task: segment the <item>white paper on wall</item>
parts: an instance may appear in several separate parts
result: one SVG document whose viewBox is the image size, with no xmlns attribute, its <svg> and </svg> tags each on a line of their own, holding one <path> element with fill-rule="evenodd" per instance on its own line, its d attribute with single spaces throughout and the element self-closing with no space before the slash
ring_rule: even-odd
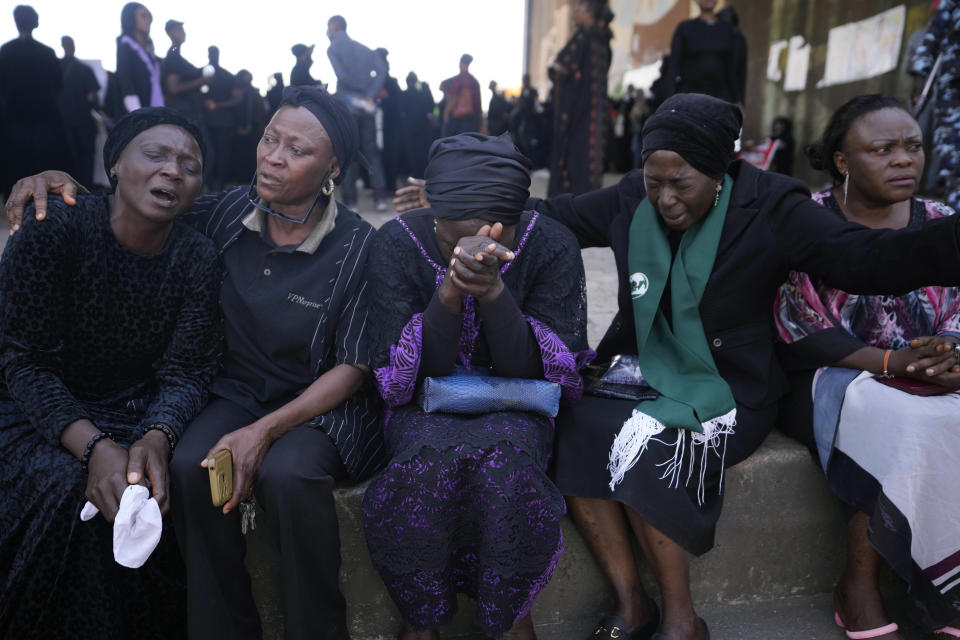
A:
<svg viewBox="0 0 960 640">
<path fill-rule="evenodd" d="M 826 64 L 824 78 L 816 84 L 820 87 L 852 82 L 876 76 L 897 69 L 904 31 L 906 14 L 906 5 L 900 5 L 891 9 L 861 21 L 844 24 L 830 30 L 828 38 Z"/>
</svg>

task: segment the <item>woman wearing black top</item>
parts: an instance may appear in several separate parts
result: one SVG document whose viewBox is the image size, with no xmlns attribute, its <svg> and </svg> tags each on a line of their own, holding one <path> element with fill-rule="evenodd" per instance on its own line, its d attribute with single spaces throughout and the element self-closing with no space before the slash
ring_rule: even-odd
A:
<svg viewBox="0 0 960 640">
<path fill-rule="evenodd" d="M 738 61 L 745 60 L 742 44 L 729 23 L 719 20 L 713 12 L 718 0 L 696 0 L 701 12 L 699 17 L 683 21 L 676 27 L 671 44 L 669 72 L 665 76 L 665 95 L 669 96 L 675 93 L 702 93 L 742 105 L 744 98 L 745 72 Z"/>
<path fill-rule="evenodd" d="M 0 270 L 0 480 L 0 638 L 182 638 L 185 620 L 182 567 L 168 532 L 145 565 L 135 571 L 118 566 L 111 552 L 114 519 L 128 485 L 150 483 L 161 512 L 168 510 L 168 457 L 189 423 L 203 406 L 215 371 L 221 333 L 217 300 L 220 269 L 212 242 L 175 218 L 188 208 L 201 185 L 202 155 L 199 130 L 185 119 L 166 109 L 144 109 L 119 120 L 104 145 L 104 166 L 115 188 L 114 194 L 77 196 L 75 212 L 58 197 L 47 203 L 47 222 L 30 221 L 6 244 Z M 79 516 L 85 498 L 98 508 L 103 515 L 82 523 Z"/>
</svg>

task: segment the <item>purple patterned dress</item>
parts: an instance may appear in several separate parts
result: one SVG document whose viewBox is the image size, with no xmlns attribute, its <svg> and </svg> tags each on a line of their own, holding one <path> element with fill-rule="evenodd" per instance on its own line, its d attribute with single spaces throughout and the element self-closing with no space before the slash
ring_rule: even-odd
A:
<svg viewBox="0 0 960 640">
<path fill-rule="evenodd" d="M 498 636 L 529 611 L 536 596 L 549 580 L 564 546 L 559 522 L 565 511 L 564 499 L 545 473 L 553 446 L 553 420 L 530 412 L 505 411 L 479 415 L 427 414 L 411 399 L 423 375 L 425 343 L 433 338 L 428 309 L 445 272 L 430 210 L 417 210 L 384 224 L 374 241 L 367 273 L 373 290 L 370 318 L 377 383 L 389 409 L 384 422 L 384 438 L 392 460 L 385 471 L 372 481 L 363 498 L 363 520 L 371 558 L 402 615 L 417 630 L 447 626 L 455 614 L 457 592 L 477 599 L 476 623 L 487 635 Z M 586 305 L 584 272 L 577 243 L 564 227 L 535 213 L 525 213 L 517 227 L 516 259 L 500 271 L 506 290 L 518 310 L 519 329 L 537 352 L 539 377 L 561 384 L 565 399 L 578 399 L 582 389 L 578 371 L 588 353 L 586 338 Z M 498 366 L 487 339 L 499 317 L 484 319 L 468 297 L 459 327 L 448 336 L 453 348 L 446 366 Z"/>
</svg>

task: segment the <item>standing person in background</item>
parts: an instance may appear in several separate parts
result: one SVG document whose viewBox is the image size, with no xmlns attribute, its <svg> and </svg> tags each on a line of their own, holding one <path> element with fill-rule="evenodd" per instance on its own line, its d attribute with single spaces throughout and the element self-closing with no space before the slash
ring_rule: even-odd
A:
<svg viewBox="0 0 960 640">
<path fill-rule="evenodd" d="M 778 147 L 774 156 L 769 170 L 789 176 L 792 176 L 793 156 L 795 149 L 795 140 L 793 136 L 793 121 L 789 118 L 785 116 L 779 116 L 774 119 L 771 128 L 771 139 L 779 141 Z"/>
<path fill-rule="evenodd" d="M 62 82 L 59 62 L 53 49 L 33 40 L 32 33 L 39 23 L 38 14 L 31 6 L 18 5 L 13 12 L 19 37 L 0 47 L 0 146 L 0 193 L 8 193 L 15 179 L 42 170 L 43 165 L 58 166 L 63 164 L 63 150 L 61 138 L 62 121 L 56 105 Z"/>
<path fill-rule="evenodd" d="M 170 19 L 165 25 L 165 30 L 172 43 L 162 64 L 163 87 L 165 94 L 166 106 L 197 122 L 202 121 L 202 101 L 201 88 L 210 83 L 199 69 L 182 57 L 180 50 L 186 38 L 182 22 Z"/>
<path fill-rule="evenodd" d="M 271 86 L 268 90 L 266 96 L 266 102 L 268 119 L 271 118 L 278 108 L 282 100 L 282 96 L 284 87 L 284 83 L 282 73 L 276 71 L 272 77 Z"/>
<path fill-rule="evenodd" d="M 553 144 L 551 152 L 549 194 L 569 193 L 578 194 L 601 188 L 604 165 L 604 147 L 609 127 L 607 88 L 607 77 L 611 58 L 610 43 L 613 34 L 607 26 L 612 16 L 604 0 L 583 0 L 577 4 L 575 16 L 577 30 L 561 51 L 548 71 L 553 83 Z"/>
<path fill-rule="evenodd" d="M 251 178 L 256 169 L 256 151 L 266 123 L 264 104 L 258 89 L 252 85 L 253 78 L 250 71 L 243 69 L 236 74 L 238 85 L 242 94 L 242 100 L 236 109 L 237 121 L 236 135 L 233 142 L 232 165 L 231 173 L 232 179 L 242 184 Z"/>
<path fill-rule="evenodd" d="M 242 102 L 243 94 L 235 77 L 219 65 L 219 48 L 211 45 L 208 49 L 209 64 L 214 70 L 208 96 L 204 103 L 204 120 L 210 133 L 211 161 L 208 182 L 210 191 L 216 192 L 222 190 L 228 182 L 231 165 L 231 152 L 237 124 L 236 107 Z"/>
<path fill-rule="evenodd" d="M 701 12 L 699 17 L 683 21 L 676 27 L 671 44 L 670 64 L 664 77 L 664 94 L 668 96 L 678 93 L 701 93 L 742 105 L 743 101 L 742 87 L 739 83 L 736 61 L 738 47 L 733 28 L 727 23 L 719 20 L 713 12 L 718 0 L 696 0 Z"/>
<path fill-rule="evenodd" d="M 299 43 L 292 46 L 291 51 L 297 61 L 290 74 L 290 82 L 291 86 L 311 86 L 320 83 L 310 75 L 310 68 L 313 63 L 312 54 L 314 49 L 314 45 L 309 46 Z"/>
<path fill-rule="evenodd" d="M 486 133 L 483 121 L 480 97 L 480 85 L 476 78 L 469 73 L 469 66 L 474 58 L 469 54 L 463 54 L 460 59 L 460 73 L 441 82 L 441 89 L 444 94 L 444 106 L 442 114 L 441 136 L 445 137 L 467 132 L 478 132 Z"/>
<path fill-rule="evenodd" d="M 432 94 L 427 84 L 419 82 L 416 74 L 412 70 L 406 77 L 407 89 L 402 92 L 400 99 L 400 118 L 399 147 L 402 160 L 401 174 L 421 179 L 424 175 L 429 148 L 436 136 L 434 109 L 435 105 Z"/>
<path fill-rule="evenodd" d="M 510 114 L 509 121 L 509 128 L 512 136 L 519 149 L 531 162 L 533 169 L 544 168 L 548 163 L 549 141 L 549 119 L 543 107 L 539 102 L 537 90 L 532 87 L 529 74 L 523 74 L 521 94 Z"/>
<path fill-rule="evenodd" d="M 747 60 L 748 50 L 746 38 L 739 28 L 739 16 L 734 6 L 727 6 L 716 14 L 717 19 L 730 25 L 733 31 L 733 39 L 732 60 L 734 79 L 734 84 L 742 104 L 745 99 L 745 94 L 747 70 Z"/>
<path fill-rule="evenodd" d="M 387 210 L 385 199 L 388 194 L 379 150 L 377 145 L 375 120 L 376 100 L 386 80 L 387 70 L 383 61 L 366 46 L 350 38 L 346 32 L 346 20 L 341 16 L 335 15 L 328 20 L 327 35 L 331 44 L 326 51 L 337 78 L 337 96 L 346 101 L 357 124 L 360 138 L 360 152 L 369 166 L 370 182 L 374 192 L 375 207 L 378 212 Z M 356 179 L 357 174 L 354 166 L 343 167 L 346 173 L 342 189 L 343 201 L 349 208 L 355 208 L 357 203 Z"/>
<path fill-rule="evenodd" d="M 941 0 L 933 16 L 921 43 L 916 52 L 911 71 L 917 78 L 915 96 L 917 97 L 927 78 L 932 72 L 938 56 L 942 57 L 941 69 L 935 80 L 937 93 L 934 108 L 934 142 L 932 155 L 940 159 L 939 181 L 945 186 L 944 201 L 954 209 L 960 208 L 960 0 Z"/>
<path fill-rule="evenodd" d="M 497 90 L 498 86 L 496 81 L 491 81 L 489 87 L 491 94 L 487 115 L 487 123 L 490 136 L 498 136 L 508 131 L 509 124 L 509 118 L 512 106 L 502 93 Z"/>
<path fill-rule="evenodd" d="M 384 85 L 379 94 L 382 117 L 383 150 L 382 157 L 386 187 L 390 191 L 396 188 L 396 180 L 398 175 L 400 155 L 399 139 L 400 99 L 402 91 L 396 79 L 389 74 L 388 50 L 382 47 L 375 50 L 376 55 L 380 58 L 386 70 L 386 76 Z"/>
<path fill-rule="evenodd" d="M 128 2 L 121 11 L 121 35 L 117 39 L 117 54 L 116 79 L 123 107 L 124 114 L 146 106 L 164 106 L 164 98 L 161 83 L 161 65 L 154 52 L 154 45 L 149 35 L 152 19 L 150 11 L 142 4 L 135 2 Z"/>
<path fill-rule="evenodd" d="M 58 98 L 58 106 L 64 123 L 66 144 L 69 150 L 74 170 L 84 184 L 93 184 L 93 169 L 97 128 L 96 123 L 91 112 L 98 107 L 98 93 L 100 86 L 92 69 L 75 57 L 75 45 L 71 36 L 64 36 L 61 41 L 65 54 L 61 61 L 63 85 Z"/>
</svg>

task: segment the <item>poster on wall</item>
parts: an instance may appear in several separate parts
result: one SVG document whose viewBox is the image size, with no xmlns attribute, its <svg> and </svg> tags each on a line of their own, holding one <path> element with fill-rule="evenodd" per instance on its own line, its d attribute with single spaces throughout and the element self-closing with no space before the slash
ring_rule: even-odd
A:
<svg viewBox="0 0 960 640">
<path fill-rule="evenodd" d="M 858 81 L 888 72 L 897 68 L 904 30 L 906 14 L 905 5 L 901 5 L 861 21 L 844 24 L 830 30 L 828 38 L 826 62 L 824 78 L 816 84 L 821 87 Z"/>
<path fill-rule="evenodd" d="M 787 50 L 788 44 L 788 40 L 779 40 L 771 43 L 768 56 L 767 75 L 767 79 L 772 82 L 778 82 L 783 79 L 782 61 L 783 53 Z"/>
<path fill-rule="evenodd" d="M 790 38 L 784 87 L 785 91 L 802 91 L 806 89 L 809 61 L 811 48 L 802 35 L 797 35 Z"/>
</svg>

